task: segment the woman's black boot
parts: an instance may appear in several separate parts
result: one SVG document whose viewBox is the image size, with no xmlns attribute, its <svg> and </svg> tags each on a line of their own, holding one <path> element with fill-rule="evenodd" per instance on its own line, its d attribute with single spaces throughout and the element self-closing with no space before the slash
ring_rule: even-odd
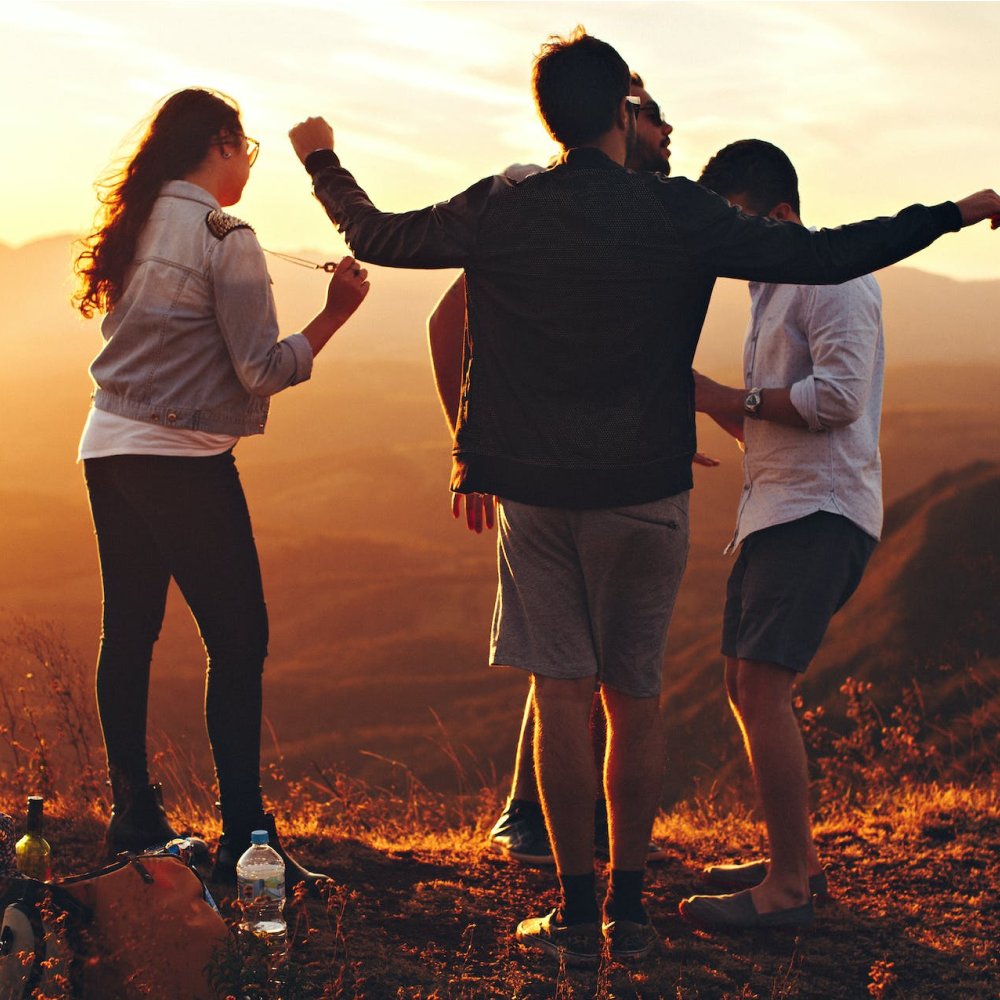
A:
<svg viewBox="0 0 1000 1000">
<path fill-rule="evenodd" d="M 105 854 L 110 859 L 124 851 L 139 852 L 151 846 L 165 843 L 180 836 L 171 825 L 157 794 L 157 786 L 145 784 L 134 786 L 112 778 L 114 801 L 113 811 L 105 835 Z"/>
<path fill-rule="evenodd" d="M 195 860 L 207 860 L 209 855 L 208 845 L 203 839 L 178 833 L 172 826 L 163 807 L 162 787 L 159 783 L 151 785 L 127 786 L 124 782 L 112 781 L 115 803 L 105 836 L 105 855 L 110 860 L 125 851 L 138 853 L 150 847 L 158 846 L 183 836 L 190 841 Z"/>
</svg>

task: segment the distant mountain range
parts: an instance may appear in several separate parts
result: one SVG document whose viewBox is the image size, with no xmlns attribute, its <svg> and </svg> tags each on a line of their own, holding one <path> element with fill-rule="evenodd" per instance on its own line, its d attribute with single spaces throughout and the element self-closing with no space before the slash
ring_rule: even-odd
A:
<svg viewBox="0 0 1000 1000">
<path fill-rule="evenodd" d="M 979 362 L 1000 363 L 1000 339 L 997 335 L 997 318 L 1000 314 L 1000 280 L 961 282 L 897 265 L 877 274 L 883 293 L 889 365 Z M 0 293 L 3 309 L 0 329 L 7 358 L 34 357 L 61 359 L 94 353 L 98 344 L 97 333 L 81 336 L 80 322 L 67 304 L 71 289 L 71 235 L 37 241 L 14 249 L 0 243 Z M 417 272 L 372 267 L 372 292 L 362 311 L 338 337 L 336 352 L 343 357 L 385 356 L 414 360 L 426 357 L 425 324 L 427 315 L 451 279 L 453 272 Z M 745 283 L 721 279 L 715 293 L 696 362 L 707 371 L 738 368 L 741 337 L 749 311 Z M 302 327 L 321 305 L 327 276 L 271 257 L 269 263 L 282 328 L 289 331 Z M 320 263 L 328 259 L 322 249 L 297 250 L 294 255 Z"/>
</svg>

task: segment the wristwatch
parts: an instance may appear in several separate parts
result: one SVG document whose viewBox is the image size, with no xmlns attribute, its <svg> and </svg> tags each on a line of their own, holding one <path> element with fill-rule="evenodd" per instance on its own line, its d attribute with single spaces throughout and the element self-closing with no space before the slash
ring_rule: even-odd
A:
<svg viewBox="0 0 1000 1000">
<path fill-rule="evenodd" d="M 763 389 L 756 387 L 749 390 L 744 399 L 743 407 L 745 416 L 754 419 L 760 419 L 759 409 L 762 403 L 763 395 Z"/>
</svg>

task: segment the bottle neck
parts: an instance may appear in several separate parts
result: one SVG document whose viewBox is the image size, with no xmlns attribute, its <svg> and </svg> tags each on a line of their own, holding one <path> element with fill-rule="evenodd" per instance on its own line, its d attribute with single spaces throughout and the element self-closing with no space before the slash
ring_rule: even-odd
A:
<svg viewBox="0 0 1000 1000">
<path fill-rule="evenodd" d="M 26 825 L 27 833 L 40 835 L 42 831 L 43 811 L 43 802 L 41 799 L 29 798 Z"/>
</svg>

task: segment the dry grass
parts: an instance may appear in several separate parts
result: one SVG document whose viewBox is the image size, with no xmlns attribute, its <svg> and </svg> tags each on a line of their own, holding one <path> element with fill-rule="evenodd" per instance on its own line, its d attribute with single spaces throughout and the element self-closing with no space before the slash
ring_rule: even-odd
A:
<svg viewBox="0 0 1000 1000">
<path fill-rule="evenodd" d="M 825 774 L 819 782 L 817 835 L 836 899 L 821 910 L 816 931 L 801 936 L 709 936 L 688 928 L 677 916 L 677 901 L 698 889 L 698 870 L 710 860 L 757 857 L 764 847 L 760 824 L 729 790 L 714 788 L 659 816 L 654 833 L 668 846 L 668 860 L 647 871 L 648 909 L 661 938 L 655 953 L 637 969 L 606 962 L 596 973 L 567 970 L 522 956 L 511 938 L 518 919 L 548 910 L 556 901 L 554 874 L 507 864 L 482 849 L 502 794 L 493 778 L 458 776 L 461 794 L 435 794 L 398 763 L 401 791 L 384 790 L 318 767 L 293 782 L 284 779 L 279 758 L 271 777 L 285 789 L 273 806 L 289 847 L 334 879 L 322 898 L 293 900 L 287 908 L 293 943 L 281 990 L 254 994 L 259 1000 L 329 998 L 376 1000 L 633 1000 L 998 1000 L 1000 979 L 996 948 L 1000 927 L 996 865 L 1000 852 L 1000 791 L 993 742 L 962 781 L 941 780 L 940 751 L 929 751 L 916 699 L 901 699 L 898 712 L 880 713 L 863 686 L 848 684 L 844 690 L 852 729 L 830 734 L 815 717 L 807 728 Z M 47 791 L 47 828 L 57 873 L 77 872 L 94 865 L 105 816 L 99 738 L 90 703 L 89 670 L 74 662 L 48 628 L 23 625 L 9 631 L 0 666 L 8 679 L 0 705 L 0 808 L 19 816 L 27 790 Z M 219 831 L 210 789 L 193 780 L 194 771 L 179 748 L 165 745 L 158 749 L 157 772 L 188 792 L 169 801 L 175 823 L 214 836 Z M 231 892 L 215 885 L 216 896 L 231 913 Z M 231 985 L 222 995 L 251 997 L 251 991 Z M 228 968 L 247 968 L 253 963 L 238 955 Z"/>
</svg>

